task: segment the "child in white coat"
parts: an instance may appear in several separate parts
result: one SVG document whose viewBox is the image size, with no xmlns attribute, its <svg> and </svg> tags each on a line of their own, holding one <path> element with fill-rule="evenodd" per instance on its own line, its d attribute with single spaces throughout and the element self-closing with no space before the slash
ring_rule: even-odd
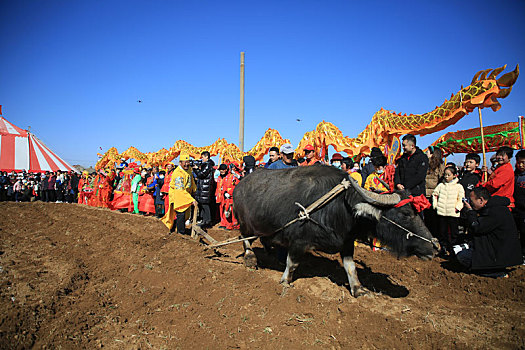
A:
<svg viewBox="0 0 525 350">
<path fill-rule="evenodd" d="M 432 194 L 433 198 L 433 208 L 437 211 L 439 226 L 439 239 L 441 246 L 446 248 L 449 253 L 452 253 L 452 247 L 456 242 L 459 235 L 458 223 L 459 223 L 460 212 L 463 207 L 463 199 L 465 195 L 464 189 L 462 185 L 458 183 L 457 170 L 455 167 L 447 167 L 444 172 L 444 181 L 437 186 Z"/>
</svg>

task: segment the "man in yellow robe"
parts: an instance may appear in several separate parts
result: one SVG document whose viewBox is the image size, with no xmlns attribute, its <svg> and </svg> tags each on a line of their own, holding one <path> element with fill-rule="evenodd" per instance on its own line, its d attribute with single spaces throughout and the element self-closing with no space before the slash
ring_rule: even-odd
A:
<svg viewBox="0 0 525 350">
<path fill-rule="evenodd" d="M 169 186 L 169 205 L 168 210 L 164 217 L 161 220 L 173 233 L 174 229 L 174 222 L 176 219 L 176 224 L 177 232 L 181 234 L 185 234 L 185 221 L 189 218 L 191 205 L 198 205 L 192 195 L 196 191 L 196 186 L 194 181 L 190 164 L 189 155 L 181 154 L 179 160 L 179 166 L 173 171 Z"/>
</svg>

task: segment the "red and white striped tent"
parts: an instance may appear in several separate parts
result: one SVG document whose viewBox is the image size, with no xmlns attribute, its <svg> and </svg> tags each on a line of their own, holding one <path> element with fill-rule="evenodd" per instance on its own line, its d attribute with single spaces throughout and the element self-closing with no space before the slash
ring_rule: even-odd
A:
<svg viewBox="0 0 525 350">
<path fill-rule="evenodd" d="M 11 123 L 4 118 L 0 116 L 0 171 L 20 171 L 25 170 L 29 172 L 62 171 L 78 171 L 58 156 L 41 141 L 37 137 L 26 130 L 20 128 Z"/>
</svg>

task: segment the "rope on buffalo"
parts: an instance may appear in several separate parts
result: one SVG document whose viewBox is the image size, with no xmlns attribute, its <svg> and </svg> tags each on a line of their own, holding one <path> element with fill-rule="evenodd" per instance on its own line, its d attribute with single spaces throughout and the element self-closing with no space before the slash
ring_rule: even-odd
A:
<svg viewBox="0 0 525 350">
<path fill-rule="evenodd" d="M 298 202 L 294 203 L 301 208 L 298 217 L 289 222 L 285 225 L 274 232 L 274 234 L 284 229 L 294 223 L 298 221 L 305 220 L 309 220 L 326 230 L 328 229 L 310 217 L 310 213 L 324 205 L 330 201 L 343 191 L 349 188 L 350 184 L 351 185 L 349 180 L 343 179 L 342 182 L 337 185 L 331 190 L 306 208 Z M 240 238 L 235 238 L 231 239 L 221 242 L 215 243 L 207 247 L 207 249 L 216 248 L 222 246 L 244 241 L 258 238 L 258 236 L 250 236 L 252 237 Z"/>
<path fill-rule="evenodd" d="M 433 244 L 434 247 L 438 247 L 436 245 L 435 239 L 431 240 L 428 239 L 412 232 L 399 224 L 383 216 L 380 217 L 400 228 L 407 232 L 406 239 L 408 240 L 410 236 L 414 236 L 420 239 L 428 242 L 432 244 Z"/>
<path fill-rule="evenodd" d="M 295 222 L 305 220 L 309 220 L 326 230 L 328 230 L 325 227 L 310 217 L 310 213 L 328 203 L 340 193 L 350 187 L 350 181 L 346 179 L 343 179 L 342 182 L 337 185 L 324 195 L 306 208 L 298 202 L 294 203 L 302 209 L 299 212 L 298 217 L 289 222 L 274 232 L 274 234 L 286 228 Z"/>
</svg>

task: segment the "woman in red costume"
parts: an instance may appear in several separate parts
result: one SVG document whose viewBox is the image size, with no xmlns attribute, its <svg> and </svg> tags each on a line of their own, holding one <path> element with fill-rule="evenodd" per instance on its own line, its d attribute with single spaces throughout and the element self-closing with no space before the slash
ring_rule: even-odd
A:
<svg viewBox="0 0 525 350">
<path fill-rule="evenodd" d="M 228 166 L 225 164 L 221 164 L 218 169 L 219 169 L 220 175 L 217 179 L 216 202 L 221 205 L 219 208 L 221 221 L 220 222 L 220 228 L 225 228 L 229 230 L 238 229 L 239 225 L 234 217 L 232 209 L 233 203 L 233 191 L 239 180 L 232 174 L 228 172 Z"/>
</svg>

